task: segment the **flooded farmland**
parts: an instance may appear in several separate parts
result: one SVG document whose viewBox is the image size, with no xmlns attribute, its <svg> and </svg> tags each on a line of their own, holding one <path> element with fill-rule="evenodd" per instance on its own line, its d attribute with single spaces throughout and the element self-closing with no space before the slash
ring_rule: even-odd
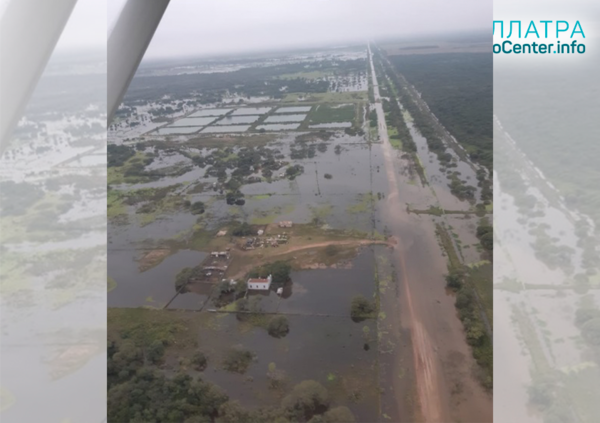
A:
<svg viewBox="0 0 600 423">
<path fill-rule="evenodd" d="M 417 318 L 430 334 L 426 341 L 445 345 L 435 360 L 443 414 L 463 419 L 482 414 L 481 410 L 450 405 L 471 396 L 483 395 L 466 369 L 474 364 L 454 307 L 454 296 L 445 290 L 447 245 L 462 247 L 461 260 L 481 262 L 475 236 L 452 240 L 453 231 L 475 233 L 476 225 L 469 222 L 478 198 L 470 202 L 458 199 L 450 187 L 451 178 L 423 137 L 409 124 L 417 150 L 414 157 L 369 132 L 366 71 L 369 64 L 364 55 L 337 61 L 353 76 L 330 78 L 324 85 L 320 73 L 299 69 L 288 74 L 325 91 L 286 94 L 284 107 L 279 106 L 282 91 L 289 89 L 290 79 L 269 77 L 276 95 L 266 96 L 261 92 L 231 94 L 237 86 L 228 87 L 230 98 L 262 98 L 250 107 L 224 107 L 226 98 L 201 107 L 194 101 L 168 99 L 188 117 L 173 116 L 169 126 L 108 148 L 112 166 L 109 172 L 109 323 L 118 349 L 130 332 L 143 331 L 135 340 L 141 348 L 161 344 L 162 357 L 152 366 L 170 379 L 182 373 L 219 386 L 244 409 L 285 410 L 285 399 L 301 385 L 325 389 L 333 406 L 347 408 L 357 421 L 413 421 L 421 417 L 420 393 L 421 369 L 413 363 L 422 351 L 415 346 Z M 477 179 L 473 170 L 454 154 L 455 169 L 466 180 Z M 444 391 L 454 383 L 466 386 L 464 392 L 451 395 Z M 207 126 L 186 135 L 187 122 Z M 415 170 L 419 159 L 424 169 L 425 178 Z M 443 210 L 462 214 L 445 219 Z M 449 244 L 439 231 L 440 226 L 448 232 Z"/>
</svg>

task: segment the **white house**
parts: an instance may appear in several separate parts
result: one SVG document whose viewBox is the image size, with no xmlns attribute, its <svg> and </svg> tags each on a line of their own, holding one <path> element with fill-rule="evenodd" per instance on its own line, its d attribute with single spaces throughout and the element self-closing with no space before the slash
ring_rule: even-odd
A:
<svg viewBox="0 0 600 423">
<path fill-rule="evenodd" d="M 248 289 L 261 290 L 269 290 L 272 280 L 272 276 L 270 275 L 266 278 L 252 278 L 248 279 L 247 284 Z"/>
</svg>

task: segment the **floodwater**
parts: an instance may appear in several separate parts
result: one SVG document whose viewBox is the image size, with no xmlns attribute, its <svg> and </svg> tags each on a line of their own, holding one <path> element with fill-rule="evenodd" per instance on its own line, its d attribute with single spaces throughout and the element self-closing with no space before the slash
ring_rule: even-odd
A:
<svg viewBox="0 0 600 423">
<path fill-rule="evenodd" d="M 403 205 L 407 185 L 405 177 L 398 172 L 399 162 L 394 159 L 396 152 L 389 143 L 383 109 L 380 102 L 376 106 L 379 121 L 379 132 L 382 139 L 385 156 L 385 172 L 388 176 L 389 194 L 386 199 L 386 207 L 381 207 L 381 219 L 386 222 L 390 234 L 398 241 L 392 259 L 398 272 L 400 309 L 398 317 L 404 329 L 409 330 L 413 357 L 411 368 L 415 376 L 415 399 L 418 405 L 417 419 L 398 410 L 403 421 L 422 421 L 439 423 L 449 421 L 475 421 L 488 422 L 492 420 L 492 396 L 484 390 L 474 376 L 475 363 L 470 349 L 465 340 L 463 326 L 457 316 L 453 296 L 446 291 L 444 277 L 447 270 L 446 258 L 442 254 L 436 238 L 435 227 L 429 217 L 408 214 Z M 371 60 L 375 98 L 380 99 L 375 71 Z M 418 187 L 421 196 L 431 196 L 428 187 Z"/>
<path fill-rule="evenodd" d="M 250 128 L 250 125 L 235 125 L 231 126 L 211 126 L 207 127 L 200 132 L 204 133 L 227 133 L 240 132 L 244 132 Z"/>
<path fill-rule="evenodd" d="M 352 126 L 352 122 L 329 122 L 331 123 L 326 123 L 309 125 L 310 130 L 311 129 L 332 128 L 348 128 Z"/>
<path fill-rule="evenodd" d="M 193 126 L 204 126 L 209 124 L 214 121 L 217 117 L 189 117 L 178 120 L 172 124 L 167 127 Z"/>
<path fill-rule="evenodd" d="M 265 121 L 265 123 L 269 123 L 290 122 L 299 122 L 303 121 L 306 117 L 308 115 L 304 114 L 289 114 L 285 115 L 272 115 L 268 117 Z"/>
<path fill-rule="evenodd" d="M 242 108 L 235 110 L 232 114 L 233 116 L 246 115 L 261 115 L 269 112 L 272 108 L 273 107 L 245 107 L 247 108 Z"/>
<path fill-rule="evenodd" d="M 164 127 L 156 130 L 156 133 L 160 135 L 184 134 L 189 134 L 194 133 L 199 131 L 202 127 Z"/>
<path fill-rule="evenodd" d="M 296 129 L 301 125 L 299 124 L 291 123 L 293 124 L 274 124 L 260 125 L 255 128 L 259 130 L 263 129 L 267 131 L 277 131 L 294 130 Z"/>
<path fill-rule="evenodd" d="M 176 295 L 175 280 L 176 276 L 183 268 L 197 266 L 206 257 L 205 253 L 188 250 L 182 250 L 166 258 L 158 265 L 144 272 L 139 271 L 138 264 L 135 260 L 138 254 L 135 250 L 110 249 L 108 253 L 108 275 L 117 282 L 117 287 L 107 294 L 108 307 L 132 307 L 149 306 L 162 308 Z"/>
<path fill-rule="evenodd" d="M 292 284 L 290 297 L 282 300 L 277 311 L 281 313 L 297 313 L 301 314 L 312 313 L 345 317 L 349 316 L 352 298 L 358 295 L 371 299 L 375 293 L 374 268 L 374 255 L 370 249 L 364 249 L 360 255 L 351 263 L 348 269 L 325 269 L 296 271 L 291 274 Z"/>
<path fill-rule="evenodd" d="M 214 109 L 205 109 L 197 111 L 188 116 L 191 117 L 198 117 L 215 116 L 219 116 L 223 115 L 232 110 L 231 108 L 216 108 Z"/>
<path fill-rule="evenodd" d="M 295 107 L 281 107 L 277 109 L 274 113 L 290 113 L 307 112 L 311 110 L 312 106 L 299 106 Z"/>
<path fill-rule="evenodd" d="M 304 380 L 315 380 L 328 389 L 333 403 L 348 406 L 358 422 L 372 422 L 378 420 L 378 376 L 375 370 L 378 357 L 377 348 L 377 330 L 374 320 L 355 323 L 349 318 L 287 315 L 291 331 L 282 339 L 273 338 L 262 328 L 256 327 L 243 330 L 243 323 L 239 323 L 234 314 L 215 316 L 213 321 L 220 326 L 215 330 L 212 322 L 201 329 L 199 335 L 199 349 L 207 355 L 208 367 L 198 376 L 225 388 L 230 399 L 238 401 L 245 407 L 268 406 L 280 406 L 281 391 L 270 389 L 267 375 L 271 362 L 284 375 L 286 392 Z M 222 370 L 221 364 L 223 357 L 233 346 L 251 351 L 256 357 L 244 375 Z M 369 344 L 369 349 L 365 351 L 365 344 Z M 176 360 L 173 356 L 173 367 Z"/>
<path fill-rule="evenodd" d="M 215 125 L 226 125 L 247 124 L 252 123 L 258 120 L 259 116 L 235 116 L 227 115 L 215 123 Z"/>
</svg>

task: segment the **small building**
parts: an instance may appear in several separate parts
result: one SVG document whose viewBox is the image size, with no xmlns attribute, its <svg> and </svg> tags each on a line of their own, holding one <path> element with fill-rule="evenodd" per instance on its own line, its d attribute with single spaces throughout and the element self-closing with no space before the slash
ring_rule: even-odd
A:
<svg viewBox="0 0 600 423">
<path fill-rule="evenodd" d="M 219 252 L 211 252 L 211 256 L 217 258 L 229 258 L 229 253 L 226 251 L 221 251 Z"/>
<path fill-rule="evenodd" d="M 266 278 L 249 278 L 247 282 L 247 285 L 248 289 L 259 290 L 269 290 L 272 280 L 272 276 L 270 275 Z"/>
<path fill-rule="evenodd" d="M 279 222 L 279 227 L 284 228 L 291 228 L 293 223 L 291 222 L 293 221 L 283 221 Z"/>
<path fill-rule="evenodd" d="M 226 235 L 227 234 L 227 230 L 221 230 L 217 233 L 217 237 L 222 237 Z"/>
<path fill-rule="evenodd" d="M 264 234 L 264 230 L 260 229 L 257 231 L 258 236 L 262 236 Z"/>
</svg>

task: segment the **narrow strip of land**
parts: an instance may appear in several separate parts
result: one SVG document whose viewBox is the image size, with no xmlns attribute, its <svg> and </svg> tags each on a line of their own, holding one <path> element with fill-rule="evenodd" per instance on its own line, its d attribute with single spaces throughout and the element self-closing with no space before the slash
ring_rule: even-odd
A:
<svg viewBox="0 0 600 423">
<path fill-rule="evenodd" d="M 410 320 L 412 342 L 418 398 L 422 420 L 426 422 L 434 423 L 443 421 L 442 411 L 438 381 L 438 370 L 436 362 L 433 358 L 435 353 L 431 342 L 418 314 L 413 305 L 410 287 L 411 283 L 406 270 L 406 264 L 403 254 L 402 237 L 395 235 L 399 245 L 397 252 L 401 268 L 400 271 L 402 276 Z M 369 47 L 369 57 L 372 74 L 379 135 L 383 144 L 384 162 L 389 186 L 388 205 L 399 213 L 404 213 L 399 196 L 399 185 L 397 180 L 393 161 L 396 154 L 389 140 L 384 111 L 381 102 L 372 53 Z"/>
</svg>

